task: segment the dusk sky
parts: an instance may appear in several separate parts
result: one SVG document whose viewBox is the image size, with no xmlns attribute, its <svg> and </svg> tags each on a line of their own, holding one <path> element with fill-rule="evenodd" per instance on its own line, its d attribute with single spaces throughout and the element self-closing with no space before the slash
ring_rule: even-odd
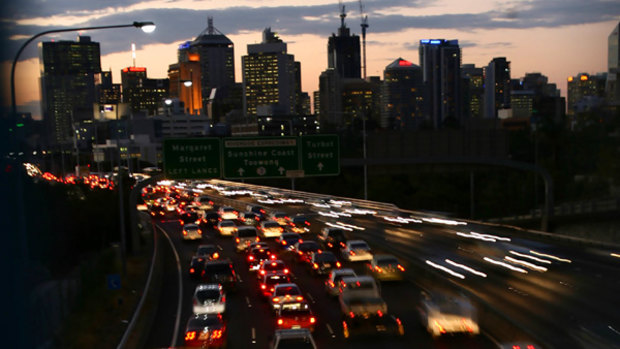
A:
<svg viewBox="0 0 620 349">
<path fill-rule="evenodd" d="M 214 26 L 232 40 L 235 46 L 236 81 L 241 82 L 241 56 L 247 54 L 247 44 L 261 42 L 263 29 L 270 26 L 288 45 L 288 52 L 301 62 L 303 90 L 311 95 L 318 87 L 318 77 L 327 66 L 327 39 L 340 25 L 338 0 L 307 0 L 301 1 L 263 0 L 20 0 L 1 5 L 0 27 L 3 105 L 8 105 L 10 100 L 9 77 L 11 62 L 20 45 L 30 36 L 46 30 L 73 27 L 125 24 L 135 21 L 154 21 L 158 28 L 151 35 L 132 28 L 93 31 L 81 33 L 100 43 L 102 70 L 112 70 L 115 83 L 120 83 L 120 69 L 132 65 L 131 42 L 137 45 L 137 66 L 146 67 L 150 78 L 166 78 L 169 64 L 176 63 L 178 44 L 192 40 L 206 28 L 208 16 L 214 17 Z M 370 27 L 367 32 L 368 76 L 383 76 L 384 67 L 400 57 L 418 64 L 418 44 L 420 39 L 458 39 L 462 52 L 462 63 L 473 63 L 480 67 L 487 65 L 494 57 L 505 57 L 511 62 L 512 78 L 519 78 L 530 72 L 541 72 L 561 89 L 561 94 L 566 97 L 566 77 L 583 72 L 593 74 L 607 71 L 607 38 L 620 19 L 620 0 L 516 0 L 502 1 L 478 0 L 362 0 Z M 28 46 L 16 68 L 17 103 L 19 111 L 31 111 L 34 117 L 40 117 L 39 66 L 37 43 L 43 41 L 77 39 L 77 33 L 65 33 L 39 38 Z M 353 33 L 360 35 L 360 7 L 358 1 L 344 1 L 347 15 L 346 23 Z"/>
</svg>

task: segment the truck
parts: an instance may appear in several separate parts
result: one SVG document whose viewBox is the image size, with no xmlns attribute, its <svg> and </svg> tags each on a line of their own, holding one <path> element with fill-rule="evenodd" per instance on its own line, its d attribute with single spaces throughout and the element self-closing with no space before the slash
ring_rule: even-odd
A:
<svg viewBox="0 0 620 349">
<path fill-rule="evenodd" d="M 387 314 L 387 305 L 381 297 L 377 284 L 372 276 L 353 276 L 351 277 L 344 277 L 340 280 L 339 287 L 339 298 L 342 314 L 342 334 L 345 339 L 355 336 L 361 336 L 368 335 L 372 336 L 381 335 L 399 337 L 404 336 L 404 328 L 400 319 L 393 315 Z"/>
</svg>

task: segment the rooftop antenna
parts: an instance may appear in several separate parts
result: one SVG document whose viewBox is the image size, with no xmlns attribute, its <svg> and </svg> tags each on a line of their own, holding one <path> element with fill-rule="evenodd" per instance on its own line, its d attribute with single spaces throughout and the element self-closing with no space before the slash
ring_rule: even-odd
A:
<svg viewBox="0 0 620 349">
<path fill-rule="evenodd" d="M 209 35 L 213 35 L 215 32 L 213 24 L 213 17 L 209 16 L 208 19 L 208 27 L 207 31 Z"/>
<path fill-rule="evenodd" d="M 345 6 L 342 1 L 343 0 L 339 0 L 340 17 L 341 19 L 341 27 L 345 27 L 344 21 L 346 16 L 345 7 Z"/>
<path fill-rule="evenodd" d="M 363 78 L 366 79 L 367 77 L 366 51 L 366 29 L 369 27 L 368 22 L 368 17 L 369 16 L 365 15 L 364 8 L 362 1 L 363 0 L 359 0 L 361 20 L 362 39 L 363 55 Z"/>
<path fill-rule="evenodd" d="M 133 67 L 136 67 L 136 47 L 135 43 L 132 43 L 131 45 L 132 55 Z"/>
</svg>

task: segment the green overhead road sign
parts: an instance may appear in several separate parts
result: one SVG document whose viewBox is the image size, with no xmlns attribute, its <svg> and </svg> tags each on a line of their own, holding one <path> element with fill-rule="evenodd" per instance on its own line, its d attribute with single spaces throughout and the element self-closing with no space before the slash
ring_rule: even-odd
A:
<svg viewBox="0 0 620 349">
<path fill-rule="evenodd" d="M 216 138 L 184 138 L 182 139 L 164 139 L 163 147 L 164 159 L 164 173 L 167 178 L 174 179 L 199 179 L 220 178 L 220 140 Z"/>
<path fill-rule="evenodd" d="M 325 176 L 338 175 L 340 172 L 340 156 L 339 139 L 337 135 L 308 135 L 301 137 L 301 159 L 304 176 Z"/>
<path fill-rule="evenodd" d="M 244 137 L 242 138 L 227 138 L 223 140 L 223 177 L 229 179 L 264 178 L 285 178 L 288 171 L 294 171 L 299 169 L 298 137 L 258 137 L 254 138 Z"/>
</svg>

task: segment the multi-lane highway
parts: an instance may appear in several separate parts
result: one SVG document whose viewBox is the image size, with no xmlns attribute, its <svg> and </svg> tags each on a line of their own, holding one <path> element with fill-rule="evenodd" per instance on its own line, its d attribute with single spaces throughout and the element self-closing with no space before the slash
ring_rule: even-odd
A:
<svg viewBox="0 0 620 349">
<path fill-rule="evenodd" d="M 345 340 L 342 334 L 341 316 L 338 302 L 326 295 L 323 278 L 311 276 L 304 265 L 295 263 L 290 256 L 282 255 L 293 273 L 293 281 L 300 286 L 318 320 L 314 336 L 319 348 L 345 347 L 350 348 L 380 347 L 401 348 L 497 348 L 501 343 L 516 342 L 535 344 L 537 348 L 615 348 L 620 346 L 620 316 L 618 310 L 618 295 L 620 291 L 620 259 L 615 251 L 598 247 L 580 247 L 573 244 L 544 241 L 520 230 L 472 222 L 435 219 L 428 216 L 402 212 L 379 212 L 375 215 L 346 215 L 341 207 L 319 207 L 308 204 L 278 204 L 266 208 L 294 214 L 303 213 L 312 216 L 312 230 L 314 234 L 326 225 L 343 225 L 348 228 L 348 238 L 366 239 L 375 252 L 386 252 L 398 256 L 406 266 L 406 281 L 381 284 L 381 293 L 388 305 L 389 312 L 402 320 L 406 334 L 401 338 L 382 337 Z M 181 241 L 181 228 L 177 220 L 159 221 L 155 223 L 157 232 L 169 248 L 163 251 L 165 267 L 158 314 L 147 342 L 149 348 L 183 346 L 185 323 L 192 313 L 191 299 L 197 282 L 188 278 L 189 262 L 198 244 Z M 206 230 L 202 242 L 216 244 L 224 257 L 231 258 L 238 276 L 238 290 L 227 297 L 228 344 L 230 348 L 266 348 L 274 332 L 275 320 L 267 302 L 260 296 L 256 277 L 249 272 L 243 254 L 236 253 L 232 239 L 220 237 L 214 230 Z M 477 307 L 481 334 L 477 336 L 451 336 L 434 339 L 422 328 L 418 313 L 420 291 L 454 289 L 467 295 Z M 249 196 L 221 197 L 213 190 L 203 190 L 220 204 L 232 205 L 243 211 L 247 203 L 256 201 Z M 344 263 L 363 275 L 366 271 L 364 263 Z M 314 239 L 313 233 L 306 238 Z"/>
</svg>

